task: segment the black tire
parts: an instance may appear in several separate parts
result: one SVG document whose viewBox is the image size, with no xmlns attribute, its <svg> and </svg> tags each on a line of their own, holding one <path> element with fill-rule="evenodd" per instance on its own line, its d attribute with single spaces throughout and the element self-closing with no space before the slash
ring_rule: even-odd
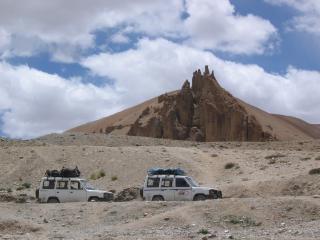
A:
<svg viewBox="0 0 320 240">
<path fill-rule="evenodd" d="M 99 198 L 97 197 L 91 197 L 89 200 L 89 202 L 98 202 L 99 200 Z"/>
<path fill-rule="evenodd" d="M 199 194 L 195 196 L 193 200 L 196 201 L 203 201 L 207 199 L 207 197 L 203 194 Z"/>
<path fill-rule="evenodd" d="M 164 201 L 164 200 L 163 196 L 157 195 L 158 196 L 153 196 L 152 201 Z"/>
<path fill-rule="evenodd" d="M 49 198 L 47 201 L 47 203 L 60 203 L 60 201 L 56 198 Z"/>
</svg>

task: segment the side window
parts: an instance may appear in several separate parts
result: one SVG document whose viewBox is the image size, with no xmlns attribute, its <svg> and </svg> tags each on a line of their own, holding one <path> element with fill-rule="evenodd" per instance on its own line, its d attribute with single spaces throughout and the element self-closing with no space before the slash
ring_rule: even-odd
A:
<svg viewBox="0 0 320 240">
<path fill-rule="evenodd" d="M 191 187 L 189 185 L 184 178 L 176 178 L 176 187 Z"/>
<path fill-rule="evenodd" d="M 71 181 L 70 184 L 70 189 L 73 190 L 81 190 L 82 189 L 79 181 Z"/>
<path fill-rule="evenodd" d="M 173 183 L 173 178 L 163 178 L 161 183 L 161 187 L 172 187 Z"/>
<path fill-rule="evenodd" d="M 44 180 L 43 183 L 43 189 L 54 189 L 55 184 L 55 180 Z"/>
<path fill-rule="evenodd" d="M 57 184 L 56 189 L 68 189 L 68 181 L 62 180 L 58 181 L 57 180 Z"/>
<path fill-rule="evenodd" d="M 161 178 L 148 178 L 147 185 L 147 187 L 159 187 L 160 179 Z"/>
</svg>

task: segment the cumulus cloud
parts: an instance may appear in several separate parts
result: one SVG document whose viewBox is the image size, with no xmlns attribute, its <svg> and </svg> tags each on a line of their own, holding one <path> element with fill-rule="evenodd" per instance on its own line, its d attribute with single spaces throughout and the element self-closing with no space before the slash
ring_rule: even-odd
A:
<svg viewBox="0 0 320 240">
<path fill-rule="evenodd" d="M 292 67 L 288 68 L 287 72 L 283 75 L 268 73 L 262 68 L 256 65 L 248 65 L 222 60 L 210 52 L 199 50 L 189 47 L 176 44 L 164 39 L 151 40 L 149 39 L 143 39 L 137 44 L 136 49 L 118 53 L 104 53 L 88 57 L 82 61 L 83 66 L 87 67 L 94 73 L 100 76 L 110 78 L 114 80 L 114 85 L 116 89 L 121 89 L 123 102 L 126 106 L 166 92 L 180 88 L 185 79 L 190 79 L 192 75 L 192 71 L 199 68 L 203 68 L 205 64 L 209 65 L 215 72 L 215 74 L 222 86 L 236 96 L 244 100 L 269 112 L 285 114 L 300 117 L 313 122 L 320 122 L 320 110 L 317 105 L 320 101 L 320 96 L 318 93 L 320 89 L 320 72 L 300 70 Z"/>
<path fill-rule="evenodd" d="M 112 1 L 97 0 L 93 1 L 81 0 L 70 0 L 66 1 L 60 0 L 51 1 L 33 0 L 28 1 L 28 5 L 21 4 L 20 0 L 2 0 L 0 3 L 0 27 L 12 35 L 17 39 L 23 39 L 23 42 L 31 42 L 39 41 L 43 44 L 39 46 L 40 50 L 49 49 L 55 54 L 55 51 L 60 51 L 56 56 L 56 60 L 66 60 L 69 62 L 76 50 L 94 47 L 95 31 L 122 26 L 129 26 L 136 31 L 142 32 L 149 35 L 172 35 L 177 33 L 176 29 L 179 22 L 181 9 L 183 8 L 183 2 L 179 0 L 170 1 L 165 4 L 160 0 L 149 1 L 145 0 L 129 1 L 131 0 L 118 1 L 110 0 Z M 11 50 L 11 54 L 20 56 L 19 52 L 35 52 L 34 45 L 26 43 L 23 49 L 17 47 L 12 41 Z M 59 57 L 64 50 L 70 48 L 76 49 L 70 52 L 70 57 L 65 56 Z"/>
<path fill-rule="evenodd" d="M 121 105 L 115 90 L 107 86 L 99 88 L 91 84 L 84 84 L 78 79 L 66 79 L 24 66 L 14 67 L 1 61 L 0 66 L 0 112 L 2 112 L 2 131 L 10 137 L 23 138 L 29 138 L 53 132 L 60 132 L 81 123 L 99 118 L 112 113 L 120 109 Z"/>
<path fill-rule="evenodd" d="M 294 30 L 311 33 L 311 34 L 320 35 L 320 1 L 318 0 L 264 0 L 267 2 L 276 5 L 280 6 L 281 5 L 286 5 L 291 7 L 300 12 L 300 15 L 293 18 L 289 26 L 289 30 Z"/>
<path fill-rule="evenodd" d="M 111 29 L 120 29 L 120 33 L 110 37 L 113 42 L 122 43 L 130 41 L 123 33 L 137 33 L 150 37 L 161 37 L 169 39 L 188 39 L 187 43 L 191 44 L 195 47 L 231 52 L 237 54 L 259 54 L 273 46 L 272 38 L 276 33 L 275 27 L 268 21 L 256 16 L 251 15 L 243 16 L 236 14 L 233 6 L 229 0 L 220 0 L 218 5 L 216 1 L 204 0 L 174 0 L 170 1 L 156 0 L 138 0 L 134 1 L 128 0 L 121 1 L 111 0 L 107 1 L 101 0 L 90 1 L 84 0 L 58 0 L 52 1 L 28 0 L 28 8 L 17 0 L 1 0 L 0 5 L 0 28 L 12 37 L 10 43 L 10 51 L 5 56 L 30 56 L 40 51 L 49 51 L 52 55 L 52 59 L 56 61 L 68 62 L 77 61 L 81 52 L 87 49 L 94 48 L 96 32 Z M 189 16 L 184 19 L 183 14 Z"/>
<path fill-rule="evenodd" d="M 185 22 L 185 26 L 190 38 L 188 41 L 191 45 L 205 49 L 211 49 L 230 52 L 237 54 L 261 54 L 265 52 L 265 50 L 272 50 L 277 36 L 277 30 L 269 21 L 253 15 L 242 16 L 235 13 L 234 7 L 229 0 L 220 0 L 218 5 L 216 1 L 206 0 L 186 0 L 186 10 L 189 15 Z"/>
</svg>

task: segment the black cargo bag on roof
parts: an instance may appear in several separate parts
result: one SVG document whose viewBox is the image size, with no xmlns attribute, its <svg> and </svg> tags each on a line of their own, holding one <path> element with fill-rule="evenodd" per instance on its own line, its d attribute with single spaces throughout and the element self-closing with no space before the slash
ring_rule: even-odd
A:
<svg viewBox="0 0 320 240">
<path fill-rule="evenodd" d="M 75 169 L 65 168 L 63 167 L 60 172 L 61 177 L 67 178 L 71 178 L 80 177 L 80 172 L 78 168 L 79 167 L 73 168 Z"/>
<path fill-rule="evenodd" d="M 165 168 L 167 169 L 159 168 L 152 168 L 148 170 L 148 175 L 186 175 L 185 171 L 179 168 Z"/>
<path fill-rule="evenodd" d="M 45 176 L 48 177 L 61 177 L 60 171 L 56 170 L 46 170 Z"/>
</svg>

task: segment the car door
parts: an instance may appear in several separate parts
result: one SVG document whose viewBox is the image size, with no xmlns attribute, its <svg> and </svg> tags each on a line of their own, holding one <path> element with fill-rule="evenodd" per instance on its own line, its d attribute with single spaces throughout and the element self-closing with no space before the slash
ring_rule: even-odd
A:
<svg viewBox="0 0 320 240">
<path fill-rule="evenodd" d="M 69 191 L 70 197 L 69 195 L 69 200 L 73 202 L 87 201 L 87 193 L 86 191 L 79 180 L 70 180 L 70 187 Z"/>
<path fill-rule="evenodd" d="M 163 196 L 165 201 L 173 201 L 174 199 L 175 194 L 175 190 L 173 184 L 174 178 L 172 177 L 163 177 L 161 180 L 161 191 L 160 191 L 162 196 Z"/>
<path fill-rule="evenodd" d="M 175 180 L 175 190 L 176 188 L 174 199 L 177 201 L 181 201 L 192 200 L 192 189 L 190 185 L 185 179 L 186 178 L 180 177 L 176 177 Z"/>
<path fill-rule="evenodd" d="M 148 177 L 145 184 L 144 188 L 143 192 L 144 191 L 143 195 L 146 200 L 151 201 L 154 195 L 159 195 L 160 185 L 160 178 L 158 177 Z"/>
<path fill-rule="evenodd" d="M 69 191 L 69 181 L 67 180 L 63 180 L 61 179 L 56 181 L 56 189 L 55 187 L 56 193 L 56 197 L 58 197 L 59 201 L 62 202 L 70 202 L 71 200 L 71 195 Z"/>
</svg>

